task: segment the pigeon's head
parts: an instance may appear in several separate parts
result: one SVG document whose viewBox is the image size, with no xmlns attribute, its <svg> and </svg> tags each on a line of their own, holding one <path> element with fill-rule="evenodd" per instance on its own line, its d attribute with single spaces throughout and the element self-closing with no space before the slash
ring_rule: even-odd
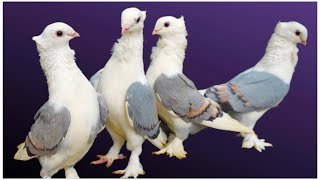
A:
<svg viewBox="0 0 320 180">
<path fill-rule="evenodd" d="M 154 35 L 156 34 L 162 37 L 166 36 L 170 36 L 180 34 L 186 36 L 187 36 L 187 33 L 184 18 L 182 15 L 180 18 L 176 18 L 171 16 L 164 16 L 166 17 L 162 17 L 157 20 L 156 24 L 152 33 L 152 35 Z"/>
<path fill-rule="evenodd" d="M 128 8 L 123 11 L 121 15 L 121 24 L 122 30 L 121 34 L 128 33 L 137 32 L 142 31 L 142 30 L 144 26 L 144 22 L 146 18 L 146 11 L 140 11 L 139 9 L 132 7 L 133 8 Z"/>
<path fill-rule="evenodd" d="M 305 26 L 297 22 L 293 21 L 289 22 L 278 22 L 278 23 L 275 29 L 275 33 L 286 39 L 288 41 L 296 44 L 300 43 L 306 46 L 307 42 L 308 32 Z"/>
<path fill-rule="evenodd" d="M 45 28 L 41 34 L 32 38 L 36 43 L 38 48 L 42 49 L 58 47 L 68 45 L 70 40 L 76 37 L 80 37 L 80 36 L 73 28 L 66 24 L 61 22 L 57 22 L 49 25 Z"/>
</svg>

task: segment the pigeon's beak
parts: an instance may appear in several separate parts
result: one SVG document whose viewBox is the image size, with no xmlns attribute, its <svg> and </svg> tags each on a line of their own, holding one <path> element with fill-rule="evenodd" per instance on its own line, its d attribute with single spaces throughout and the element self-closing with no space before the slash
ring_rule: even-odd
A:
<svg viewBox="0 0 320 180">
<path fill-rule="evenodd" d="M 123 27 L 121 31 L 122 36 L 124 33 L 128 32 L 129 28 Z"/>
<path fill-rule="evenodd" d="M 152 35 L 159 35 L 159 31 L 162 29 L 154 29 L 152 33 Z"/>
<path fill-rule="evenodd" d="M 80 37 L 80 34 L 76 32 L 74 32 L 67 35 L 70 36 L 74 38 L 76 37 Z"/>
<path fill-rule="evenodd" d="M 300 43 L 305 46 L 307 45 L 307 41 L 301 40 L 301 42 Z"/>
<path fill-rule="evenodd" d="M 37 41 L 39 38 L 39 36 L 36 36 L 32 37 L 33 42 L 34 41 Z"/>
</svg>

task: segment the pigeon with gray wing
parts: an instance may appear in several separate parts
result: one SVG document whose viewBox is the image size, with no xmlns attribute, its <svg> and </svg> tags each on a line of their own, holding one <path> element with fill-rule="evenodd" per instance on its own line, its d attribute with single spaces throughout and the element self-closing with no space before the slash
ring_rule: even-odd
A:
<svg viewBox="0 0 320 180">
<path fill-rule="evenodd" d="M 122 13 L 121 17 L 122 35 L 118 42 L 114 44 L 113 53 L 111 57 L 103 69 L 91 78 L 91 83 L 95 79 L 97 90 L 102 93 L 109 103 L 110 117 L 107 122 L 106 127 L 111 136 L 114 143 L 106 155 L 99 155 L 99 159 L 91 163 L 96 164 L 100 164 L 106 162 L 108 167 L 112 165 L 113 161 L 119 159 L 124 158 L 120 151 L 126 140 L 126 147 L 131 153 L 127 167 L 123 170 L 114 171 L 115 174 L 122 174 L 123 178 L 136 177 L 144 173 L 143 167 L 140 161 L 139 157 L 142 152 L 142 145 L 146 138 L 156 142 L 155 144 L 161 145 L 161 141 L 157 141 L 158 137 L 161 136 L 160 123 L 158 119 L 156 106 L 153 96 L 153 92 L 145 76 L 143 60 L 143 32 L 144 22 L 146 18 L 146 12 L 135 8 L 127 8 Z"/>
<path fill-rule="evenodd" d="M 107 105 L 103 96 L 97 93 L 75 63 L 75 53 L 69 46 L 69 41 L 74 38 L 80 36 L 75 30 L 65 23 L 59 22 L 48 25 L 40 35 L 32 38 L 36 43 L 40 58 L 40 63 L 47 79 L 49 95 L 49 99 L 38 111 L 34 117 L 35 122 L 32 126 L 24 142 L 18 146 L 18 150 L 13 159 L 25 161 L 34 158 L 38 159 L 42 167 L 40 174 L 41 178 L 49 178 L 61 169 L 65 170 L 66 178 L 79 178 L 74 166 L 77 162 L 81 160 L 91 147 L 98 133 L 103 130 L 106 122 L 108 110 Z"/>
<path fill-rule="evenodd" d="M 253 67 L 241 73 L 231 80 L 224 84 L 213 86 L 207 89 L 199 91 L 205 96 L 217 102 L 222 106 L 223 110 L 228 112 L 231 116 L 249 128 L 253 129 L 260 117 L 270 109 L 277 106 L 285 97 L 289 90 L 290 84 L 298 59 L 297 55 L 298 51 L 297 44 L 299 43 L 306 45 L 308 33 L 306 27 L 297 22 L 279 22 L 267 45 L 266 51 L 262 59 Z M 265 150 L 265 147 L 269 147 L 273 144 L 267 143 L 264 139 L 260 139 L 254 134 L 240 133 L 244 137 L 242 145 L 243 148 L 254 148 L 259 151 Z"/>
<path fill-rule="evenodd" d="M 159 18 L 156 24 L 153 34 L 158 34 L 160 37 L 157 43 L 157 46 L 153 48 L 151 57 L 152 61 L 147 72 L 147 78 L 155 93 L 157 104 L 158 113 L 161 118 L 168 126 L 172 132 L 169 138 L 169 142 L 155 154 L 161 154 L 166 153 L 170 156 L 175 156 L 180 159 L 185 158 L 187 153 L 184 149 L 183 141 L 187 139 L 190 134 L 194 134 L 207 127 L 216 128 L 216 129 L 243 132 L 250 134 L 255 132 L 233 119 L 227 114 L 223 112 L 218 104 L 213 101 L 202 96 L 198 91 L 193 82 L 184 75 L 182 71 L 185 55 L 185 51 L 187 44 L 187 33 L 184 19 L 182 16 L 180 19 L 170 16 Z"/>
</svg>

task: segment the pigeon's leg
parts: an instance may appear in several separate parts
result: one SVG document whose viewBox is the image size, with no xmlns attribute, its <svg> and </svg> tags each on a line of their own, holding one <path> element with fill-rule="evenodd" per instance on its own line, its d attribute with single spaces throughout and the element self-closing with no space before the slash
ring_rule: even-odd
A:
<svg viewBox="0 0 320 180">
<path fill-rule="evenodd" d="M 188 130 L 184 130 L 182 131 L 176 130 L 175 133 L 177 134 L 170 134 L 169 138 L 169 142 L 166 145 L 166 147 L 158 151 L 153 153 L 153 154 L 157 154 L 157 155 L 166 153 L 167 155 L 171 157 L 174 156 L 180 159 L 186 158 L 186 156 L 187 152 L 184 149 L 183 142 L 188 136 Z"/>
<path fill-rule="evenodd" d="M 106 167 L 110 167 L 113 163 L 114 160 L 124 159 L 126 158 L 123 154 L 119 154 L 121 149 L 124 144 L 125 140 L 125 138 L 118 134 L 111 128 L 106 127 L 113 141 L 113 146 L 111 147 L 106 155 L 97 155 L 98 159 L 99 157 L 100 159 L 91 162 L 91 164 L 101 164 L 107 162 Z"/>
<path fill-rule="evenodd" d="M 263 149 L 264 151 L 266 147 L 272 147 L 272 144 L 264 141 L 266 140 L 264 139 L 259 139 L 257 135 L 255 134 L 243 134 L 242 132 L 241 136 L 244 138 L 242 144 L 242 148 L 251 148 L 253 147 L 260 152 L 262 152 Z M 262 111 L 256 112 L 240 113 L 235 114 L 231 115 L 236 119 L 240 121 L 239 122 L 248 127 L 252 129 L 253 129 L 256 123 L 259 119 L 266 111 L 266 110 Z"/>
<path fill-rule="evenodd" d="M 131 153 L 129 161 L 127 167 L 123 170 L 119 170 L 112 172 L 115 174 L 125 174 L 121 177 L 123 178 L 127 178 L 132 177 L 136 178 L 140 175 L 146 174 L 145 173 L 142 165 L 140 162 L 139 157 L 142 151 L 142 145 L 144 141 L 144 138 L 140 136 L 135 134 L 130 134 L 132 135 L 128 136 L 127 143 L 127 149 L 131 151 Z"/>
<path fill-rule="evenodd" d="M 43 156 L 39 158 L 39 161 L 42 168 L 40 172 L 40 176 L 43 178 L 50 178 L 55 174 L 61 169 L 61 163 L 62 165 L 64 161 L 65 163 L 65 158 L 66 158 L 65 154 L 61 153 L 58 153 L 51 156 Z"/>
<path fill-rule="evenodd" d="M 73 166 L 69 167 L 64 168 L 65 172 L 65 175 L 67 179 L 79 179 L 80 178 L 77 173 L 77 172 Z"/>
</svg>

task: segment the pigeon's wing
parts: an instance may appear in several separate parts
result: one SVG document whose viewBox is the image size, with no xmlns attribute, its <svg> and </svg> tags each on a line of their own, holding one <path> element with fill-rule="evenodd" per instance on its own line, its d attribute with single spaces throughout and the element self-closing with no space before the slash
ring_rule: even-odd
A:
<svg viewBox="0 0 320 180">
<path fill-rule="evenodd" d="M 90 82 L 94 88 L 96 90 L 97 90 L 99 83 L 100 78 L 103 70 L 103 68 L 101 69 L 97 72 L 90 78 Z"/>
<path fill-rule="evenodd" d="M 66 107 L 62 106 L 56 106 L 52 102 L 47 102 L 42 106 L 36 114 L 34 118 L 36 122 L 32 126 L 30 131 L 26 139 L 25 144 L 27 148 L 27 152 L 29 156 L 37 156 L 50 155 L 55 154 L 58 146 L 61 143 L 67 132 L 70 124 L 71 119 L 71 115 L 69 111 Z"/>
<path fill-rule="evenodd" d="M 289 90 L 289 85 L 274 75 L 266 72 L 254 71 L 249 72 L 241 73 L 229 82 L 225 84 L 214 86 L 206 90 L 205 96 L 217 102 L 222 106 L 224 111 L 247 112 L 263 109 L 271 108 L 277 105 L 285 97 Z"/>
<path fill-rule="evenodd" d="M 158 136 L 159 132 L 159 128 L 160 122 L 158 118 L 156 106 L 152 90 L 150 86 L 146 84 L 143 84 L 139 82 L 134 82 L 128 89 L 126 99 L 126 103 L 127 111 L 129 118 L 132 122 L 134 128 L 137 133 L 143 136 L 147 136 L 152 139 L 154 139 Z"/>
<path fill-rule="evenodd" d="M 97 133 L 100 133 L 104 128 L 106 124 L 108 117 L 108 109 L 106 101 L 102 94 L 98 93 L 97 92 L 98 96 L 99 110 L 99 120 L 97 126 Z"/>
<path fill-rule="evenodd" d="M 197 122 L 198 123 L 204 120 L 212 120 L 222 115 L 222 113 L 219 105 L 207 99 L 200 94 L 192 81 L 182 74 L 179 74 L 171 76 L 170 77 L 163 74 L 161 74 L 157 79 L 154 86 L 155 91 L 159 99 L 164 107 L 170 112 L 172 112 L 179 117 L 187 121 Z"/>
</svg>

